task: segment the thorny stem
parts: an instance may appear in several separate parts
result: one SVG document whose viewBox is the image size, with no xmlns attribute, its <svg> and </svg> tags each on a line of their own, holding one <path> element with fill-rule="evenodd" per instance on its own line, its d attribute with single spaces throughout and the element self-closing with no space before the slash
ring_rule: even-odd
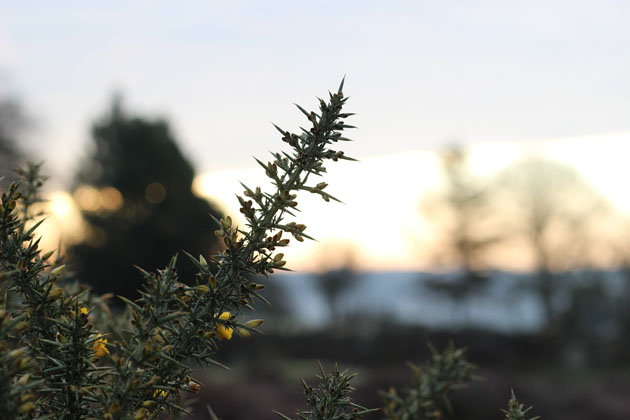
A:
<svg viewBox="0 0 630 420">
<path fill-rule="evenodd" d="M 325 200 L 336 199 L 323 191 L 324 182 L 314 187 L 305 186 L 310 174 L 320 175 L 325 169 L 322 164 L 324 160 L 350 159 L 341 152 L 326 149 L 333 142 L 349 140 L 341 136 L 341 130 L 351 128 L 340 120 L 352 114 L 340 114 L 345 101 L 342 82 L 337 93 L 331 94 L 329 103 L 320 100 L 321 116 L 297 106 L 311 120 L 312 128 L 298 136 L 276 127 L 294 150 L 293 155 L 276 153 L 274 162 L 266 165 L 258 161 L 276 186 L 273 193 L 262 193 L 258 187 L 255 193 L 247 187 L 245 195 L 254 198 L 258 207 L 240 197 L 241 211 L 246 217 L 248 230 L 234 227 L 229 217 L 220 221 L 221 229 L 217 233 L 224 241 L 226 250 L 212 258 L 218 268 L 214 275 L 202 256 L 198 259 L 186 254 L 199 269 L 196 286 L 186 286 L 178 282 L 173 260 L 166 269 L 154 275 L 141 270 L 147 282 L 146 290 L 138 302 L 127 302 L 133 319 L 131 330 L 116 332 L 118 353 L 112 357 L 117 373 L 113 378 L 113 387 L 119 391 L 107 401 L 109 418 L 125 418 L 131 412 L 139 416 L 150 401 L 155 401 L 160 409 L 181 409 L 171 402 L 171 394 L 196 387 L 189 375 L 191 371 L 183 362 L 190 359 L 202 364 L 218 364 L 211 358 L 218 347 L 214 332 L 219 324 L 231 329 L 235 327 L 256 332 L 255 328 L 236 322 L 232 315 L 229 319 L 218 319 L 222 312 L 238 314 L 255 299 L 264 299 L 257 291 L 263 287 L 248 280 L 250 274 L 267 274 L 283 267 L 282 254 L 270 257 L 275 247 L 287 246 L 288 240 L 281 240 L 281 233 L 268 237 L 272 231 L 284 231 L 292 234 L 298 240 L 310 237 L 303 233 L 305 226 L 292 223 L 285 225 L 281 224 L 284 214 L 293 214 L 297 204 L 291 191 L 304 190 L 321 195 Z M 152 393 L 158 389 L 174 391 L 158 402 Z M 178 315 L 176 319 L 170 316 L 175 310 Z"/>
</svg>

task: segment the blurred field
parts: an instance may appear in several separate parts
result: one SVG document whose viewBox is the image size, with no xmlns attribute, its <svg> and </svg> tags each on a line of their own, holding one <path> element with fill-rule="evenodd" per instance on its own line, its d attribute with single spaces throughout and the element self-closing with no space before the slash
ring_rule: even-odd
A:
<svg viewBox="0 0 630 420">
<path fill-rule="evenodd" d="M 196 418 L 205 418 L 205 404 L 209 403 L 222 419 L 276 419 L 273 409 L 288 415 L 306 407 L 299 379 L 303 378 L 310 384 L 316 384 L 317 360 L 329 367 L 336 360 L 342 367 L 359 373 L 354 382 L 356 402 L 369 407 L 378 407 L 381 402 L 377 391 L 402 386 L 409 380 L 410 372 L 404 361 L 420 362 L 430 355 L 425 342 L 430 342 L 440 348 L 450 340 L 467 346 L 470 359 L 480 366 L 477 373 L 484 379 L 455 394 L 452 399 L 455 411 L 454 419 L 504 419 L 498 408 L 504 407 L 511 388 L 516 390 L 521 401 L 535 405 L 535 414 L 549 420 L 626 419 L 630 417 L 630 364 L 623 362 L 614 367 L 603 366 L 585 371 L 567 365 L 560 341 L 534 335 L 519 335 L 513 336 L 472 331 L 455 333 L 448 331 L 437 332 L 419 328 L 402 328 L 393 326 L 371 337 L 330 335 L 326 332 L 291 336 L 268 334 L 248 342 L 238 341 L 226 343 L 217 358 L 232 368 L 231 372 L 221 372 L 214 368 L 200 374 L 206 383 L 195 407 Z M 377 414 L 368 418 L 378 419 Z"/>
</svg>

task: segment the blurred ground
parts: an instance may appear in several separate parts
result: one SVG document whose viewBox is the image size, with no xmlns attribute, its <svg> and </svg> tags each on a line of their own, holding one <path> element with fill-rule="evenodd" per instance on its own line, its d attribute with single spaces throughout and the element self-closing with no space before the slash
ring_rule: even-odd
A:
<svg viewBox="0 0 630 420">
<path fill-rule="evenodd" d="M 368 407 L 379 407 L 378 390 L 403 386 L 411 376 L 405 362 L 420 363 L 430 355 L 425 343 L 430 342 L 442 349 L 451 339 L 458 345 L 467 345 L 470 360 L 479 365 L 478 373 L 483 379 L 454 394 L 452 400 L 455 411 L 453 419 L 504 419 L 500 409 L 506 407 L 512 387 L 522 403 L 535 405 L 534 413 L 547 420 L 630 419 L 630 364 L 623 362 L 586 368 L 573 364 L 560 340 L 539 335 L 513 336 L 476 331 L 456 332 L 450 331 L 438 332 L 417 328 L 390 327 L 375 335 L 360 337 L 342 329 L 302 335 L 287 336 L 267 335 L 225 343 L 216 358 L 231 367 L 230 373 L 214 367 L 198 374 L 205 384 L 194 407 L 195 418 L 208 418 L 205 405 L 209 403 L 222 420 L 245 419 L 278 419 L 273 409 L 290 416 L 305 406 L 300 379 L 304 378 L 311 385 L 316 385 L 317 359 L 329 368 L 336 361 L 341 367 L 360 374 L 353 381 L 355 388 L 354 401 Z M 381 418 L 376 414 L 366 418 Z"/>
</svg>

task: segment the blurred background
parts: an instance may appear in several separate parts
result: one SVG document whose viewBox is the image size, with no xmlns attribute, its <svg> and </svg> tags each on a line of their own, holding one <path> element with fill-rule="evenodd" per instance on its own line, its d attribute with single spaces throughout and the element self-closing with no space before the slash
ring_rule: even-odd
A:
<svg viewBox="0 0 630 420">
<path fill-rule="evenodd" d="M 75 276 L 95 289 L 133 297 L 141 282 L 133 264 L 149 269 L 161 268 L 180 250 L 207 256 L 217 251 L 210 214 L 240 219 L 235 195 L 247 186 L 265 185 L 265 176 L 250 156 L 262 158 L 283 146 L 271 122 L 294 132 L 303 122 L 292 101 L 310 109 L 346 75 L 347 110 L 358 113 L 349 123 L 359 126 L 345 152 L 361 162 L 334 164 L 324 180 L 344 204 L 322 202 L 313 197 L 300 197 L 300 220 L 319 241 L 293 244 L 285 252 L 292 274 L 273 276 L 264 282 L 271 307 L 257 305 L 266 335 L 226 342 L 216 358 L 233 370 L 198 372 L 205 385 L 195 407 L 195 418 L 207 418 L 204 407 L 209 402 L 222 419 L 275 418 L 272 408 L 289 414 L 304 406 L 299 377 L 315 383 L 316 360 L 358 371 L 356 401 L 371 408 L 381 404 L 377 391 L 404 384 L 411 377 L 405 362 L 420 362 L 428 356 L 427 341 L 441 348 L 450 340 L 465 347 L 483 379 L 453 397 L 457 419 L 501 419 L 511 387 L 545 419 L 629 419 L 630 415 L 630 204 L 627 183 L 630 178 L 630 51 L 630 4 L 622 1 L 433 2 L 305 2 L 111 1 L 46 3 L 27 1 L 0 4 L 0 175 L 4 186 L 12 179 L 12 168 L 27 160 L 44 161 L 48 218 L 42 229 L 46 249 L 60 246 Z M 181 278 L 192 278 L 193 268 L 179 263 Z"/>
</svg>

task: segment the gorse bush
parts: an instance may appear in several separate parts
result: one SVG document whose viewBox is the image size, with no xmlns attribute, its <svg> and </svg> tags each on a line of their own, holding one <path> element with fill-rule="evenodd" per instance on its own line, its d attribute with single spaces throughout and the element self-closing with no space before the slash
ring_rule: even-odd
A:
<svg viewBox="0 0 630 420">
<path fill-rule="evenodd" d="M 53 253 L 40 251 L 37 228 L 43 221 L 36 209 L 44 179 L 38 165 L 30 165 L 19 173 L 23 181 L 11 185 L 1 197 L 0 215 L 0 419 L 135 419 L 154 418 L 164 412 L 172 416 L 186 411 L 182 396 L 200 391 L 201 384 L 191 376 L 193 364 L 223 366 L 213 359 L 222 341 L 258 332 L 262 319 L 246 319 L 243 309 L 251 309 L 256 300 L 265 300 L 261 294 L 262 286 L 251 279 L 285 269 L 284 254 L 278 251 L 292 240 L 302 241 L 309 236 L 304 225 L 285 221 L 287 215 L 295 216 L 299 190 L 317 194 L 327 201 L 336 199 L 325 191 L 326 183 L 312 180 L 326 172 L 325 162 L 351 159 L 332 147 L 339 142 L 350 140 L 341 133 L 350 126 L 342 121 L 352 114 L 341 112 L 345 101 L 342 83 L 337 92 L 330 94 L 328 101 L 320 100 L 319 112 L 309 112 L 298 106 L 311 123 L 311 127 L 295 134 L 276 127 L 292 151 L 273 154 L 272 162 L 258 161 L 273 184 L 271 192 L 245 186 L 243 195 L 238 197 L 246 224 L 238 228 L 229 216 L 217 221 L 216 235 L 226 245 L 223 251 L 211 257 L 184 255 L 196 266 L 197 274 L 185 284 L 179 281 L 175 256 L 164 269 L 152 272 L 139 268 L 144 283 L 140 298 L 134 301 L 123 298 L 127 311 L 112 317 L 106 303 L 111 296 L 98 296 L 70 279 L 60 257 L 52 261 Z M 442 354 L 435 353 L 431 364 L 423 371 L 417 369 L 412 386 L 400 394 L 393 391 L 384 394 L 386 406 L 382 413 L 390 419 L 436 418 L 445 396 L 469 379 L 472 366 L 465 360 L 463 351 L 450 347 Z M 357 419 L 372 411 L 353 403 L 349 397 L 351 374 L 335 369 L 330 373 L 321 370 L 321 384 L 315 388 L 303 383 L 310 410 L 298 412 L 299 419 Z M 509 412 L 521 409 L 510 402 Z"/>
<path fill-rule="evenodd" d="M 356 374 L 350 374 L 347 370 L 343 371 L 339 371 L 336 365 L 332 372 L 326 373 L 319 363 L 320 373 L 318 377 L 320 384 L 316 389 L 309 385 L 303 380 L 304 393 L 307 398 L 307 402 L 311 409 L 307 411 L 299 411 L 297 414 L 299 420 L 319 420 L 328 419 L 351 420 L 359 419 L 365 414 L 376 411 L 376 409 L 368 409 L 353 402 L 349 395 L 353 389 L 350 385 L 350 381 Z M 291 420 L 290 418 L 280 413 L 276 413 L 284 420 Z"/>
<path fill-rule="evenodd" d="M 381 393 L 384 403 L 383 412 L 386 418 L 394 420 L 408 420 L 420 418 L 425 419 L 440 419 L 444 417 L 444 411 L 452 413 L 452 408 L 448 397 L 452 392 L 465 386 L 466 382 L 474 378 L 471 371 L 476 367 L 465 359 L 465 349 L 456 349 L 452 343 L 441 353 L 431 346 L 432 356 L 430 361 L 422 366 L 410 365 L 413 374 L 410 386 L 399 392 L 393 388 L 386 392 Z"/>
</svg>

